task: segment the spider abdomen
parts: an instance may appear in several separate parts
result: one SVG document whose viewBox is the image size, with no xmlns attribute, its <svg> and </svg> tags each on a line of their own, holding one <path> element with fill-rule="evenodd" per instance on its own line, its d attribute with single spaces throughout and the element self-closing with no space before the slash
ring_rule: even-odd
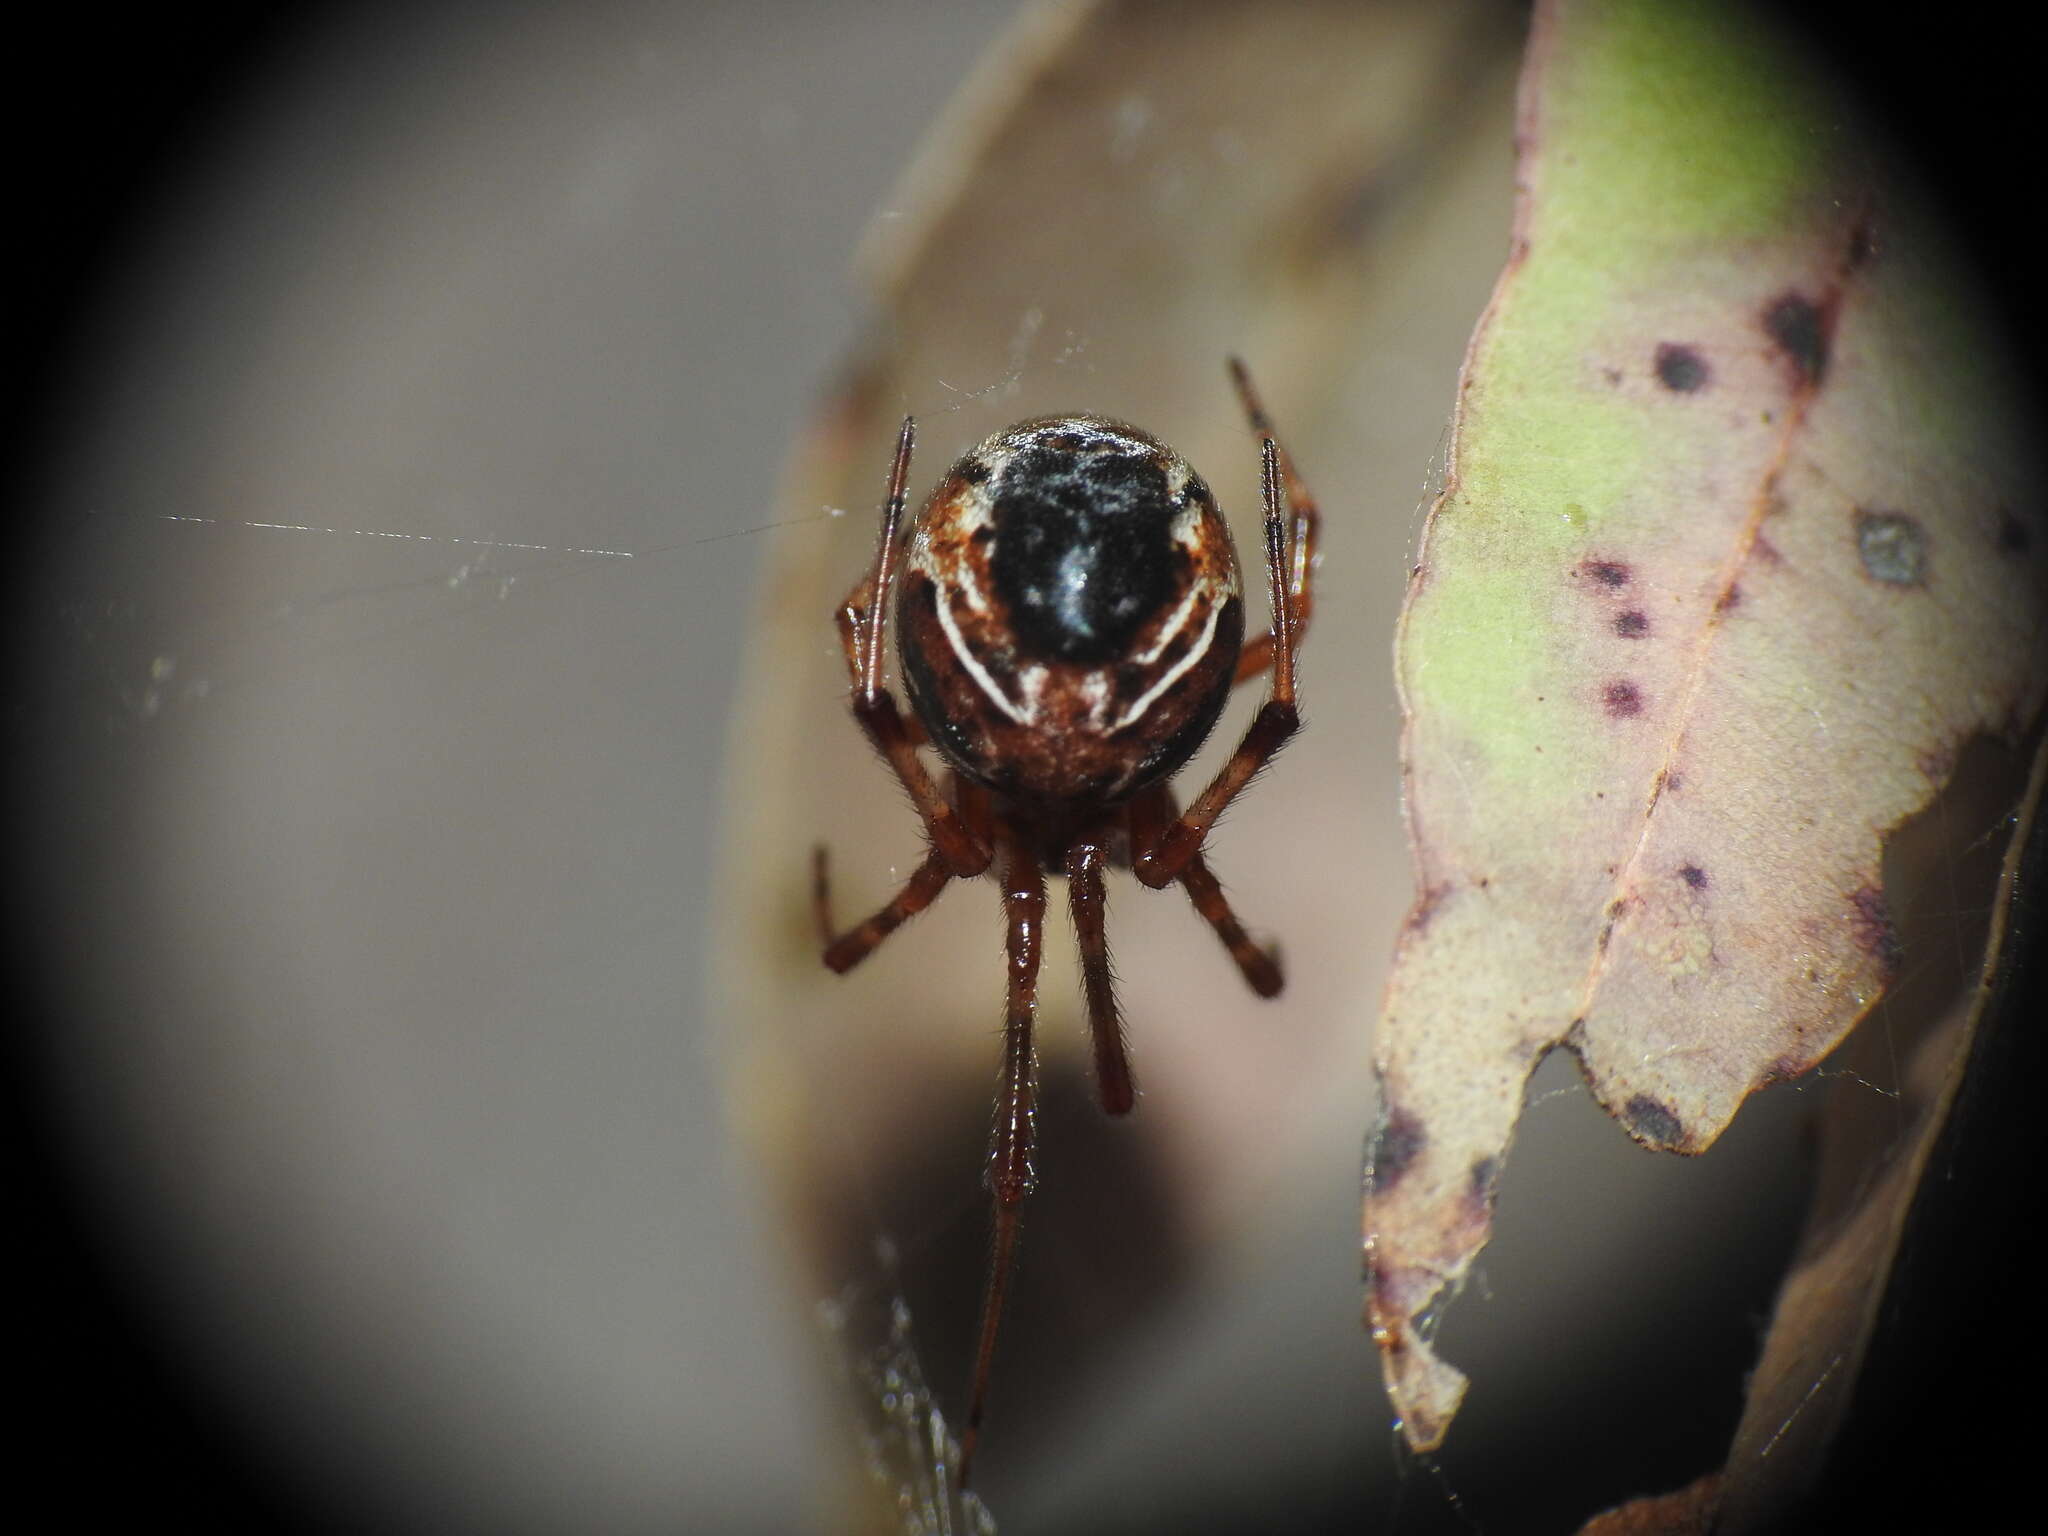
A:
<svg viewBox="0 0 2048 1536">
<path fill-rule="evenodd" d="M 1093 416 L 1071 415 L 1022 422 L 988 438 L 949 469 L 911 526 L 898 608 L 899 654 L 908 695 L 928 735 L 955 768 L 993 790 L 1022 798 L 1083 803 L 1115 802 L 1177 770 L 1206 738 L 1232 685 L 1244 627 L 1240 571 L 1227 524 L 1202 478 L 1173 449 L 1139 429 Z"/>
</svg>

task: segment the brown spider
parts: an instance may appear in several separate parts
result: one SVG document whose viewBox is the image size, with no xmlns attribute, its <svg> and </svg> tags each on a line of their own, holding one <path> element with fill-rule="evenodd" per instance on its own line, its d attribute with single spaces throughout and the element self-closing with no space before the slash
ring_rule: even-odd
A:
<svg viewBox="0 0 2048 1536">
<path fill-rule="evenodd" d="M 896 896 L 858 926 L 834 934 L 824 847 L 814 851 L 814 906 L 828 968 L 848 972 L 952 881 L 997 869 L 1007 926 L 1008 1018 L 986 1179 L 994 1201 L 994 1236 L 959 1469 L 964 1487 L 978 1436 L 1024 1199 L 1033 1189 L 1035 1062 L 1032 1035 L 1049 869 L 1068 878 L 1101 1104 L 1109 1115 L 1128 1113 L 1135 1098 L 1105 935 L 1104 866 L 1127 866 L 1152 889 L 1180 882 L 1258 996 L 1273 997 L 1283 986 L 1277 960 L 1250 940 L 1201 854 L 1214 821 L 1297 729 L 1296 654 L 1309 618 L 1318 511 L 1274 434 L 1241 362 L 1229 369 L 1261 447 L 1264 529 L 1273 630 L 1246 645 L 1239 559 L 1210 489 L 1177 452 L 1138 428 L 1084 413 L 1033 419 L 998 432 L 953 464 L 904 534 L 901 528 L 915 424 L 906 417 L 899 435 L 873 564 L 838 611 L 855 718 L 919 809 L 929 852 Z M 1234 685 L 1272 669 L 1272 690 L 1236 750 L 1188 810 L 1180 811 L 1167 781 L 1203 743 Z M 899 670 L 915 714 L 906 719 L 881 681 L 891 596 L 899 629 Z M 942 792 L 918 755 L 929 741 L 948 765 Z"/>
</svg>

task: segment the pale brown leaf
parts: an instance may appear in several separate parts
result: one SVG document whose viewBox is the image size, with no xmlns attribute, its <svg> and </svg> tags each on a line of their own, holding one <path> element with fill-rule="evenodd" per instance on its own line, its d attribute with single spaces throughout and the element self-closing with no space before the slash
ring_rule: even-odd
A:
<svg viewBox="0 0 2048 1536">
<path fill-rule="evenodd" d="M 1699 1153 L 1714 1141 L 1747 1094 L 1819 1062 L 1883 993 L 1899 955 L 1879 864 L 1886 837 L 1932 798 L 1973 735 L 2024 731 L 2042 697 L 2038 472 L 1999 352 L 1907 192 L 1820 84 L 1744 13 L 1640 0 L 1564 0 L 1541 10 L 1524 77 L 1516 248 L 1467 358 L 1448 489 L 1433 512 L 1400 635 L 1408 804 L 1419 889 L 1390 984 L 1377 1052 L 1385 1104 L 1366 1198 L 1371 1318 L 1404 1432 L 1417 1448 L 1440 1443 L 1466 1386 L 1427 1342 L 1429 1309 L 1461 1280 L 1491 1230 L 1493 1193 L 1530 1071 L 1558 1043 L 1575 1050 L 1600 1101 L 1646 1146 Z"/>
</svg>

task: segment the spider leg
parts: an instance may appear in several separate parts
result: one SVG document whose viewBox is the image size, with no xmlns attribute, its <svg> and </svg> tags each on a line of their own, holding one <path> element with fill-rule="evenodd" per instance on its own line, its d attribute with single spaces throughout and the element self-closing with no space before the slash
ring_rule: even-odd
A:
<svg viewBox="0 0 2048 1536">
<path fill-rule="evenodd" d="M 937 789 L 916 751 L 922 734 L 914 731 L 881 681 L 908 471 L 914 442 L 914 420 L 906 416 L 899 434 L 873 563 L 868 574 L 850 590 L 837 615 L 849 676 L 852 712 L 879 755 L 888 764 L 916 806 L 935 850 L 953 874 L 964 877 L 981 874 L 991 863 L 992 851 L 986 838 L 977 838 Z"/>
<path fill-rule="evenodd" d="M 828 848 L 822 842 L 813 847 L 812 911 L 826 965 L 840 975 L 856 966 L 907 920 L 929 906 L 954 874 L 940 854 L 933 850 L 894 897 L 862 923 L 842 933 L 837 930 L 832 917 Z M 954 773 L 949 777 L 949 800 L 971 832 L 985 842 L 991 837 L 991 808 L 987 791 Z"/>
<path fill-rule="evenodd" d="M 813 910 L 823 948 L 823 961 L 828 968 L 841 975 L 860 963 L 909 918 L 928 908 L 955 874 L 936 849 L 928 854 L 893 898 L 865 920 L 842 933 L 835 934 L 831 918 L 826 847 L 820 843 L 813 850 Z"/>
<path fill-rule="evenodd" d="M 1276 997 L 1284 987 L 1284 977 L 1275 955 L 1253 942 L 1238 919 L 1216 878 L 1199 853 L 1191 857 L 1179 878 L 1199 914 L 1207 921 L 1230 954 L 1250 988 L 1260 997 Z"/>
<path fill-rule="evenodd" d="M 1284 979 L 1277 957 L 1251 939 L 1234 912 L 1216 877 L 1198 851 L 1176 877 L 1188 894 L 1197 912 L 1207 921 L 1233 959 L 1249 987 L 1260 997 L 1274 997 L 1283 989 Z M 1161 829 L 1173 823 L 1178 813 L 1170 789 L 1160 784 L 1136 797 L 1131 807 L 1134 840 L 1149 843 L 1156 840 Z"/>
<path fill-rule="evenodd" d="M 1085 998 L 1094 1053 L 1096 1079 L 1103 1111 L 1114 1116 L 1127 1113 L 1134 1103 L 1134 1087 L 1116 995 L 1106 933 L 1106 896 L 1103 879 L 1104 851 L 1098 842 L 1084 839 L 1069 848 L 1066 861 L 1072 917 L 1079 944 Z"/>
<path fill-rule="evenodd" d="M 1315 498 L 1299 475 L 1290 454 L 1278 442 L 1271 422 L 1241 360 L 1231 357 L 1228 368 L 1255 434 L 1274 440 L 1279 450 L 1282 483 L 1292 520 L 1289 544 L 1289 594 L 1293 604 L 1293 641 L 1297 648 L 1308 627 L 1313 611 L 1313 576 L 1321 518 Z M 1275 659 L 1275 635 L 1270 631 L 1247 643 L 1240 656 L 1234 680 L 1239 685 L 1269 670 Z"/>
<path fill-rule="evenodd" d="M 1000 1324 L 1015 1255 L 1023 1200 L 1034 1188 L 1036 1062 L 1032 1037 L 1046 902 L 1045 877 L 1034 852 L 1022 838 L 1005 837 L 1002 876 L 1007 937 L 1008 981 L 1004 1050 L 986 1180 L 994 1201 L 992 1247 L 967 1417 L 961 1437 L 960 1480 L 966 1486 L 982 1419 Z"/>
<path fill-rule="evenodd" d="M 1192 805 L 1157 837 L 1134 849 L 1132 868 L 1142 882 L 1156 890 L 1181 877 L 1219 815 L 1300 727 L 1295 700 L 1297 622 L 1288 573 L 1287 527 L 1283 520 L 1278 446 L 1272 436 L 1262 439 L 1262 482 L 1269 593 L 1274 620 L 1271 636 L 1273 681 L 1269 699 L 1261 706 L 1235 751 Z"/>
</svg>

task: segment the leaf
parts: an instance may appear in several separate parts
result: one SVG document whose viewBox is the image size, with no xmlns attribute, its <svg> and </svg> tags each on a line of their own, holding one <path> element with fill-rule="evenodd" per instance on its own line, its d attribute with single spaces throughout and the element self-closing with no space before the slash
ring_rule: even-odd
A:
<svg viewBox="0 0 2048 1536">
<path fill-rule="evenodd" d="M 1952 1412 L 1952 1406 L 1990 1396 L 2019 1370 L 2000 1337 L 1987 1349 L 1965 1318 L 1975 1308 L 1998 1329 L 2008 1315 L 1993 1297 L 2011 1168 L 2028 1136 L 2006 1130 L 2037 1076 L 2016 1058 L 2022 1041 L 2037 1033 L 2041 999 L 2029 995 L 2028 953 L 2040 951 L 2038 904 L 2048 852 L 2042 813 L 2048 752 L 2037 747 L 2024 789 L 2025 754 L 1976 743 L 1939 799 L 1887 843 L 1886 883 L 1904 892 L 1899 920 L 1909 974 L 1837 1057 L 1848 1057 L 1819 1126 L 1818 1186 L 1801 1251 L 1782 1284 L 1723 1467 L 1673 1496 L 1635 1500 L 1586 1524 L 1581 1536 L 1622 1530 L 1737 1533 L 1797 1528 L 1824 1508 L 1831 1523 L 1856 1529 L 1855 1505 L 1880 1510 L 1880 1521 L 1913 1526 L 1914 1477 L 1897 1469 L 1872 1477 L 1884 1457 L 1867 1442 L 1903 1432 L 1916 1468 L 1966 1464 L 1965 1445 L 1985 1464 L 1998 1464 L 1997 1434 L 1984 1415 Z M 1943 1483 L 1935 1522 L 1966 1525 L 1970 1495 Z M 1902 1067 L 1896 1094 L 1870 1093 L 1859 1074 Z M 1982 1490 L 1988 1514 L 2003 1490 Z M 1962 1442 L 1945 1458 L 1937 1436 Z"/>
<path fill-rule="evenodd" d="M 1934 797 L 1972 736 L 2024 732 L 2042 699 L 2038 476 L 1996 348 L 1911 199 L 1841 105 L 1743 12 L 1647 0 L 1563 0 L 1540 10 L 1524 71 L 1515 247 L 1466 359 L 1446 490 L 1432 511 L 1397 645 L 1417 897 L 1397 951 L 1376 1049 L 1383 1105 L 1365 1196 L 1370 1318 L 1405 1436 L 1420 1449 L 1443 1440 L 1466 1384 L 1427 1342 L 1429 1309 L 1464 1277 L 1491 1230 L 1493 1193 L 1530 1072 L 1554 1046 L 1571 1047 L 1602 1104 L 1648 1147 L 1703 1152 L 1751 1091 L 1813 1067 L 1880 997 L 1899 955 L 1880 870 L 1885 837 Z"/>
</svg>

